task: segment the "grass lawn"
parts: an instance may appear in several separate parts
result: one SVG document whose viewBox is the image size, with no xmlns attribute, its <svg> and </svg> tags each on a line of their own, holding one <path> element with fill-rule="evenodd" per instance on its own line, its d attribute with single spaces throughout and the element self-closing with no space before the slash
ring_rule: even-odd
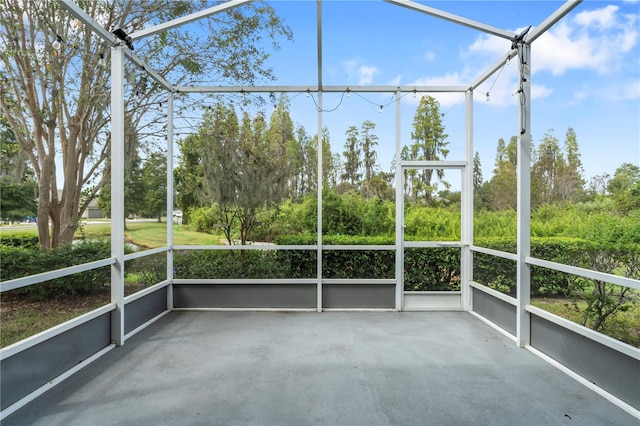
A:
<svg viewBox="0 0 640 426">
<path fill-rule="evenodd" d="M 165 246 L 166 242 L 167 223 L 127 221 L 127 230 L 125 230 L 125 238 L 127 242 L 147 248 L 153 248 Z M 174 244 L 179 245 L 219 245 L 225 236 L 204 233 L 192 231 L 181 225 L 174 225 Z M 111 234 L 110 223 L 106 222 L 105 223 L 91 224 L 84 225 L 75 235 L 76 238 L 96 239 L 105 238 L 109 238 Z M 5 235 L 14 234 L 30 234 L 37 235 L 37 229 L 33 227 L 16 229 L 4 229 L 0 228 L 0 232 Z"/>
</svg>

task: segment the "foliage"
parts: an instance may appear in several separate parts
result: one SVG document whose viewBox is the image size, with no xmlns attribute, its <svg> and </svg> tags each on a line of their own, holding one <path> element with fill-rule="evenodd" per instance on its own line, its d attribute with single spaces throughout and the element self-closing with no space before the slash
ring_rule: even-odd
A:
<svg viewBox="0 0 640 426">
<path fill-rule="evenodd" d="M 156 152 L 150 155 L 144 163 L 141 173 L 144 191 L 142 195 L 142 204 L 140 207 L 140 213 L 145 217 L 156 217 L 160 223 L 162 215 L 166 214 L 166 205 L 167 195 L 166 191 L 167 175 L 167 165 L 166 156 L 164 153 Z"/>
<path fill-rule="evenodd" d="M 26 249 L 34 249 L 38 247 L 38 239 L 37 234 L 29 233 L 0 233 L 0 246 L 4 246 L 19 247 Z"/>
<path fill-rule="evenodd" d="M 580 323 L 600 332 L 605 329 L 607 319 L 627 310 L 633 305 L 638 303 L 638 294 L 629 287 L 620 286 L 594 279 L 590 279 L 536 266 L 531 266 L 531 297 L 567 297 L 573 300 L 572 306 L 580 313 Z M 613 242 L 602 240 L 588 240 L 572 238 L 531 238 L 531 252 L 534 257 L 611 274 L 617 274 L 636 279 L 640 278 L 640 245 L 637 241 L 630 243 L 623 238 Z M 510 260 L 480 253 L 474 253 L 474 280 L 497 290 L 515 297 L 516 293 L 516 263 Z M 475 242 L 477 245 L 502 251 L 515 252 L 515 241 L 511 239 L 498 238 Z M 627 237 L 631 239 L 638 237 Z"/>
<path fill-rule="evenodd" d="M 166 253 L 158 253 L 156 254 L 142 257 L 127 262 L 125 266 L 125 272 L 127 276 L 131 275 L 135 275 L 137 279 L 135 283 L 147 287 L 156 284 L 166 279 L 167 279 L 167 257 Z"/>
<path fill-rule="evenodd" d="M 35 248 L 0 246 L 0 256 L 2 260 L 1 277 L 4 281 L 90 262 L 110 257 L 110 244 L 106 241 L 85 241 L 75 245 L 62 245 L 53 250 L 42 252 Z M 99 292 L 110 285 L 111 273 L 109 267 L 103 267 L 94 270 L 83 272 L 23 288 L 25 292 L 35 301 L 62 295 L 91 294 Z"/>
<path fill-rule="evenodd" d="M 36 197 L 36 188 L 35 184 L 31 182 L 21 183 L 14 183 L 1 179 L 0 182 L 0 211 L 1 219 L 12 221 L 19 221 L 24 218 L 30 216 L 36 216 L 37 212 L 37 205 L 35 201 Z"/>
<path fill-rule="evenodd" d="M 423 96 L 417 108 L 413 122 L 413 129 L 411 133 L 412 145 L 403 147 L 402 154 L 402 160 L 417 160 L 436 161 L 446 159 L 449 150 L 445 147 L 449 144 L 439 109 L 439 102 L 431 96 Z M 436 176 L 441 182 L 444 177 L 444 169 L 428 169 L 420 170 L 405 170 L 405 194 L 415 202 L 420 198 L 428 205 L 432 198 L 436 187 L 433 182 L 433 172 L 436 171 Z"/>
<path fill-rule="evenodd" d="M 288 278 L 288 270 L 275 251 L 256 251 L 252 250 L 239 252 L 224 250 L 183 250 L 174 252 L 174 277 L 178 279 L 197 278 L 215 279 Z"/>
<path fill-rule="evenodd" d="M 108 43 L 77 21 L 54 1 L 18 0 L 3 3 L 0 13 L 0 39 L 2 67 L 2 93 L 11 92 L 17 98 L 11 103 L 0 97 L 0 109 L 30 160 L 38 182 L 38 224 L 40 243 L 43 248 L 55 247 L 61 242 L 71 242 L 79 218 L 107 181 L 110 141 L 108 104 L 110 91 Z M 210 85 L 225 83 L 252 85 L 259 80 L 273 78 L 272 71 L 265 63 L 271 49 L 277 50 L 279 37 L 291 38 L 291 33 L 270 6 L 257 2 L 172 31 L 169 38 L 165 34 L 148 42 L 137 44 L 135 52 L 150 64 L 152 68 L 178 85 L 197 79 Z M 134 32 L 155 23 L 167 21 L 208 8 L 207 2 L 156 0 L 145 2 L 121 2 L 105 0 L 83 2 L 83 11 L 109 31 L 115 28 L 125 28 L 129 32 Z M 166 94 L 138 68 L 125 72 L 126 89 L 131 92 L 125 114 L 135 132 L 145 129 L 145 134 L 161 133 L 162 112 L 150 107 L 166 100 Z M 57 182 L 57 164 L 62 164 L 65 185 Z M 266 38 L 273 43 L 258 42 Z M 56 161 L 59 154 L 64 161 Z"/>
<path fill-rule="evenodd" d="M 640 167 L 630 163 L 623 163 L 615 172 L 613 177 L 608 183 L 608 189 L 615 203 L 617 208 L 621 213 L 626 214 L 635 210 L 640 210 Z"/>
</svg>

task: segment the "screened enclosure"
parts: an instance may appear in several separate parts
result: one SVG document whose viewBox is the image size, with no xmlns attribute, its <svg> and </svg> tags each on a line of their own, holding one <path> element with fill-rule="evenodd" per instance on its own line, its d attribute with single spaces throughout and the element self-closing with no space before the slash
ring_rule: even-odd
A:
<svg viewBox="0 0 640 426">
<path fill-rule="evenodd" d="M 323 65 L 323 53 L 336 35 L 323 33 L 323 20 L 335 17 L 326 11 L 340 7 L 317 0 L 303 18 L 316 28 L 316 38 L 302 66 L 312 69 L 314 78 L 297 77 L 294 85 L 237 86 L 176 83 L 136 55 L 135 44 L 164 37 L 173 29 L 240 7 L 249 1 L 234 0 L 130 33 L 103 28 L 75 2 L 59 0 L 60 7 L 110 46 L 110 218 L 127 218 L 126 150 L 130 129 L 126 113 L 141 87 L 131 84 L 128 74 L 158 90 L 153 102 L 159 107 L 138 123 L 137 135 L 143 139 L 145 124 L 167 155 L 153 163 L 159 172 L 158 193 L 166 219 L 166 238 L 155 247 L 131 251 L 125 240 L 125 220 L 110 221 L 110 257 L 98 261 L 2 282 L 2 293 L 89 271 L 99 271 L 109 276 L 110 299 L 95 310 L 2 349 L 2 418 L 6 417 L 64 379 L 174 310 L 250 311 L 466 311 L 505 334 L 519 347 L 527 348 L 585 383 L 637 417 L 640 409 L 640 350 L 535 306 L 531 300 L 544 294 L 545 283 L 561 283 L 571 279 L 591 280 L 636 294 L 640 287 L 637 274 L 567 264 L 532 237 L 532 153 L 531 98 L 535 79 L 530 68 L 536 40 L 574 10 L 581 1 L 567 1 L 541 22 L 515 33 L 412 1 L 387 0 L 387 8 L 402 7 L 420 15 L 511 42 L 510 47 L 483 73 L 461 84 L 390 85 L 344 84 Z M 490 89 L 507 65 L 517 68 L 516 106 L 503 112 L 506 122 L 519 133 L 513 142 L 518 162 L 513 163 L 516 225 L 510 243 L 487 240 L 475 223 L 480 215 L 474 171 L 475 115 L 484 113 L 477 97 L 489 99 Z M 367 189 L 379 197 L 360 211 L 349 208 L 349 197 L 338 197 L 330 179 L 346 181 L 343 194 L 348 192 L 349 170 L 332 168 L 325 116 L 345 101 L 357 108 L 379 109 L 380 123 L 394 129 L 392 140 L 378 141 L 393 149 L 392 171 L 386 175 L 386 186 L 369 179 Z M 223 238 L 209 245 L 174 240 L 174 233 L 186 212 L 178 211 L 176 148 L 190 144 L 189 134 L 198 132 L 221 146 L 220 151 L 193 142 L 193 158 L 200 158 L 213 183 L 204 189 L 217 205 L 214 227 Z M 451 114 L 436 113 L 448 126 L 459 129 L 446 154 L 425 159 L 407 149 L 412 124 L 402 120 L 406 99 L 446 93 L 459 99 Z M 268 122 L 284 122 L 286 103 L 316 114 L 315 136 L 298 134 L 306 153 L 290 157 L 282 134 L 272 136 L 273 144 L 258 143 L 247 135 L 269 132 Z M 282 201 L 290 189 L 292 197 L 306 197 L 299 207 L 282 206 L 255 219 L 257 206 Z M 242 105 L 247 96 L 261 99 L 274 110 L 267 116 L 224 105 Z M 134 272 L 146 280 L 141 289 L 125 294 L 125 277 Z M 283 232 L 277 222 L 285 214 L 299 227 Z M 301 159 L 295 175 L 280 174 L 293 159 Z M 426 198 L 438 207 L 427 211 L 416 201 Z M 241 213 L 228 207 L 234 202 L 248 205 Z M 28 375 L 25 366 L 36 363 L 42 367 Z M 241 138 L 230 137 L 232 122 Z M 363 123 L 359 135 L 369 131 Z M 232 227 L 229 214 L 239 224 Z"/>
</svg>

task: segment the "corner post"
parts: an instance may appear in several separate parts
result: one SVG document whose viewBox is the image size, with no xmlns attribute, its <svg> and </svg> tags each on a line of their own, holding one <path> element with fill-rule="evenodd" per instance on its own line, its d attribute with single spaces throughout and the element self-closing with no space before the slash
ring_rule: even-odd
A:
<svg viewBox="0 0 640 426">
<path fill-rule="evenodd" d="M 462 173 L 462 195 L 463 193 L 461 213 L 462 217 L 462 221 L 461 275 L 461 303 L 464 310 L 470 311 L 473 307 L 470 283 L 473 279 L 473 254 L 470 247 L 473 243 L 474 215 L 474 203 L 473 160 L 474 155 L 473 146 L 473 90 L 469 89 L 465 94 L 466 106 L 465 128 L 466 132 L 466 166 Z"/>
<path fill-rule="evenodd" d="M 518 52 L 520 85 L 518 90 L 520 99 L 519 108 L 519 119 L 517 155 L 517 291 L 517 343 L 521 348 L 530 344 L 530 317 L 525 307 L 530 304 L 531 288 L 531 270 L 525 259 L 530 256 L 530 228 L 531 206 L 530 202 L 531 166 L 531 87 L 530 83 L 531 73 L 531 45 L 521 41 L 517 46 Z"/>
<path fill-rule="evenodd" d="M 111 77 L 112 81 L 111 96 L 111 255 L 116 261 L 111 267 L 111 303 L 116 303 L 116 308 L 111 314 L 111 339 L 118 347 L 124 343 L 124 213 L 124 132 L 125 115 L 124 94 L 124 47 L 118 45 L 111 48 Z"/>
<path fill-rule="evenodd" d="M 396 222 L 395 226 L 396 240 L 396 253 L 395 266 L 396 286 L 395 309 L 400 312 L 403 308 L 404 286 L 404 225 L 403 202 L 403 183 L 402 185 L 403 174 L 401 162 L 401 95 L 400 91 L 396 91 L 396 129 L 395 164 L 396 174 L 395 178 L 396 184 Z"/>
<path fill-rule="evenodd" d="M 167 310 L 173 310 L 173 294 L 174 262 L 173 242 L 174 228 L 173 217 L 174 195 L 173 156 L 173 135 L 174 97 L 174 93 L 170 93 L 167 102 L 167 126 L 166 130 L 167 150 L 167 180 L 166 184 L 167 190 L 167 203 L 166 207 L 167 213 L 167 266 L 166 277 L 169 282 L 167 289 Z"/>
</svg>

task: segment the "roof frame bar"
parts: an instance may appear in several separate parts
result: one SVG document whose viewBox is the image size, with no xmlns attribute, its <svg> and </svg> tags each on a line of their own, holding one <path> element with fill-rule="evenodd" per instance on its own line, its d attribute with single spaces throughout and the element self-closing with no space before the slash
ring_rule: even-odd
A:
<svg viewBox="0 0 640 426">
<path fill-rule="evenodd" d="M 286 93 L 314 92 L 339 93 L 345 92 L 360 93 L 391 93 L 400 92 L 404 93 L 419 92 L 437 93 L 442 92 L 464 92 L 468 90 L 468 86 L 456 85 L 458 86 L 325 86 L 321 88 L 317 86 L 175 86 L 175 91 L 179 93 L 267 93 L 271 92 Z"/>
<path fill-rule="evenodd" d="M 527 44 L 530 44 L 543 34 L 580 4 L 584 0 L 567 0 L 564 4 L 537 26 L 531 29 L 525 36 L 523 42 Z M 475 89 L 490 77 L 504 65 L 509 60 L 516 56 L 517 56 L 517 49 L 512 48 L 473 82 L 470 86 L 471 91 Z"/>
<path fill-rule="evenodd" d="M 124 42 L 111 33 L 106 30 L 103 26 L 98 23 L 73 1 L 57 0 L 60 6 L 74 16 L 84 24 L 91 28 L 94 33 L 113 46 L 118 46 L 124 44 Z M 132 62 L 150 75 L 153 79 L 167 90 L 174 91 L 174 87 L 169 82 L 138 56 L 134 54 L 132 50 L 128 49 L 124 49 L 124 53 Z"/>
<path fill-rule="evenodd" d="M 584 0 L 568 0 L 541 23 L 530 31 L 525 37 L 524 41 L 529 44 L 538 38 L 581 3 Z"/>
<path fill-rule="evenodd" d="M 230 1 L 217 5 L 213 7 L 162 23 L 130 34 L 131 40 L 136 40 L 168 30 L 204 18 L 220 13 L 253 1 L 254 0 L 230 0 Z"/>
<path fill-rule="evenodd" d="M 408 0 L 383 0 L 385 1 L 400 6 L 417 11 L 458 24 L 506 39 L 510 40 L 514 40 L 517 35 L 514 33 L 476 21 L 443 11 L 421 4 Z"/>
</svg>

